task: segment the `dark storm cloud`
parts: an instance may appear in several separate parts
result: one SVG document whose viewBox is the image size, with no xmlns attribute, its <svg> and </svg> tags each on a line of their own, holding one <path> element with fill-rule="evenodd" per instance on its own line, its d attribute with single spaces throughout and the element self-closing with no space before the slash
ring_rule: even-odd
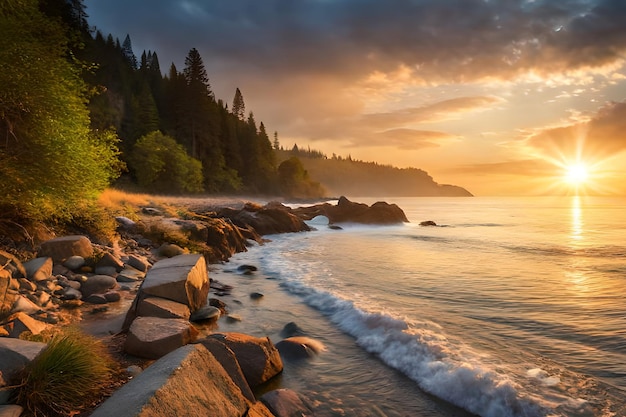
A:
<svg viewBox="0 0 626 417">
<path fill-rule="evenodd" d="M 427 79 L 466 81 L 486 76 L 509 77 L 531 70 L 546 74 L 606 64 L 623 57 L 626 50 L 626 3 L 622 0 L 500 0 L 298 0 L 217 0 L 213 1 L 191 0 L 180 1 L 160 0 L 143 1 L 135 0 L 88 0 L 91 22 L 122 37 L 128 32 L 136 42 L 152 47 L 167 59 L 181 62 L 189 48 L 198 47 L 207 62 L 219 61 L 220 65 L 276 78 L 290 74 L 328 74 L 347 79 L 366 74 L 374 70 L 387 71 L 403 64 L 415 70 L 415 76 Z"/>
</svg>

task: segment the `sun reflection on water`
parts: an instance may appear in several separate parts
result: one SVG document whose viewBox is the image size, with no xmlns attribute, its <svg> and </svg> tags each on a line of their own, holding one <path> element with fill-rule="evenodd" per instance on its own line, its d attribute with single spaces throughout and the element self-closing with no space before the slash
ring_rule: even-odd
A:
<svg viewBox="0 0 626 417">
<path fill-rule="evenodd" d="M 581 242 L 584 238 L 584 227 L 583 210 L 581 206 L 581 202 L 579 196 L 572 197 L 571 212 L 571 238 L 576 242 Z"/>
</svg>

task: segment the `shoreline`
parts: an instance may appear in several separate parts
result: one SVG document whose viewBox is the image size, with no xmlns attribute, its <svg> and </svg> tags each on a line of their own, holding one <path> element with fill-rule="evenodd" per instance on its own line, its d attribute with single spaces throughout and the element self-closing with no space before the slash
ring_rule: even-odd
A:
<svg viewBox="0 0 626 417">
<path fill-rule="evenodd" d="M 236 217 L 238 213 L 253 213 L 252 220 L 264 214 L 267 221 L 276 222 L 276 215 L 280 214 L 282 225 L 276 224 L 264 230 L 270 230 L 259 235 L 255 232 L 256 226 L 251 229 L 252 240 L 256 240 L 258 245 L 264 244 L 260 237 L 267 234 L 301 231 L 309 230 L 302 219 L 291 213 L 291 208 L 273 201 L 261 207 L 259 199 L 251 202 L 235 198 L 200 198 L 143 196 L 151 199 L 135 206 L 137 222 L 126 218 L 116 218 L 120 224 L 120 235 L 110 246 L 91 244 L 101 253 L 108 253 L 114 256 L 145 255 L 152 259 L 151 263 L 157 262 L 156 253 L 163 248 L 152 245 L 150 251 L 138 251 L 137 240 L 144 239 L 143 232 L 152 231 L 156 224 L 166 232 L 160 237 L 167 242 L 167 233 L 174 231 L 186 234 L 190 245 L 195 238 L 194 231 L 206 220 L 220 217 L 220 213 L 203 214 L 209 211 L 225 211 Z M 237 266 L 232 261 L 233 257 L 247 250 L 239 248 L 229 238 L 221 244 L 228 246 L 221 261 L 208 263 L 208 278 L 214 279 L 234 287 L 235 296 L 230 294 L 220 298 L 228 298 L 227 307 L 231 312 L 213 325 L 198 326 L 201 338 L 216 331 L 241 333 L 258 337 L 267 337 L 275 343 L 282 339 L 281 332 L 284 326 L 293 321 L 293 316 L 284 319 L 276 318 L 276 308 L 268 308 L 268 304 L 285 305 L 284 301 L 289 295 L 272 283 L 270 294 L 261 294 L 262 300 L 253 299 L 251 289 L 247 294 L 240 291 L 248 291 L 250 282 L 270 279 L 266 276 L 261 278 L 246 276 L 242 282 L 243 275 L 232 270 Z M 100 339 L 114 355 L 115 361 L 122 367 L 139 364 L 141 368 L 148 369 L 152 361 L 130 356 L 124 352 L 121 330 L 131 305 L 136 300 L 141 281 L 128 288 L 117 289 L 118 299 L 103 306 L 81 303 L 74 310 L 70 323 L 64 322 L 52 325 L 55 329 L 74 324 L 85 333 Z M 344 209 L 369 207 L 365 205 L 351 202 L 344 198 Z M 291 378 L 280 373 L 281 377 L 270 383 L 271 387 L 283 387 L 282 381 Z M 226 217 L 227 223 L 219 223 L 234 229 L 245 227 Z M 206 240 L 206 234 L 200 233 L 206 241 L 205 247 L 212 251 L 211 240 Z M 266 318 L 264 323 L 259 325 L 258 318 L 260 310 Z M 216 296 L 215 291 L 210 290 L 207 300 Z M 292 305 L 297 304 L 306 310 L 310 308 L 291 300 Z M 170 216 L 172 212 L 178 213 L 177 219 Z M 237 318 L 237 311 L 244 317 L 233 319 L 231 315 Z M 184 254 L 188 250 L 179 248 Z M 281 312 L 287 316 L 292 312 Z M 137 232 L 135 225 L 141 225 Z M 120 386 L 118 381 L 116 392 Z"/>
</svg>

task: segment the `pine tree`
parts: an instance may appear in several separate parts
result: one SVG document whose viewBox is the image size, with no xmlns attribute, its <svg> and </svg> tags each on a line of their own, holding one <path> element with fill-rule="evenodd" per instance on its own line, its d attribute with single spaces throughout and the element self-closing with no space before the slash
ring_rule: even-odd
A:
<svg viewBox="0 0 626 417">
<path fill-rule="evenodd" d="M 278 133 L 276 130 L 274 133 L 274 139 L 273 146 L 275 150 L 279 150 L 280 148 L 280 144 L 278 138 Z"/>
<path fill-rule="evenodd" d="M 122 50 L 124 55 L 129 63 L 133 69 L 137 69 L 137 59 L 132 49 L 132 45 L 131 40 L 129 34 L 127 34 L 125 39 L 122 45 Z"/>
<path fill-rule="evenodd" d="M 232 108 L 232 114 L 238 118 L 238 119 L 243 121 L 245 117 L 245 106 L 243 97 L 239 88 L 236 88 L 236 90 L 233 101 Z"/>
</svg>

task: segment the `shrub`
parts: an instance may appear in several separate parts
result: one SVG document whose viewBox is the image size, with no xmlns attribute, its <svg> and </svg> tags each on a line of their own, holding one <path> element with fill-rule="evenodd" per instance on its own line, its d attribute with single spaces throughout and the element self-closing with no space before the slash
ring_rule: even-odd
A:
<svg viewBox="0 0 626 417">
<path fill-rule="evenodd" d="M 176 142 L 174 138 L 164 135 L 160 132 L 156 131 L 140 138 L 135 145 L 129 163 L 134 172 L 140 186 L 149 191 L 165 193 L 195 193 L 203 191 L 202 165 L 200 161 L 188 155 L 182 145 Z"/>
<path fill-rule="evenodd" d="M 102 343 L 93 337 L 81 333 L 77 330 L 68 330 L 64 333 L 54 336 L 47 346 L 17 377 L 16 402 L 35 416 L 67 415 L 84 407 L 93 399 L 97 397 L 100 390 L 110 382 L 112 377 L 112 362 Z"/>
</svg>

